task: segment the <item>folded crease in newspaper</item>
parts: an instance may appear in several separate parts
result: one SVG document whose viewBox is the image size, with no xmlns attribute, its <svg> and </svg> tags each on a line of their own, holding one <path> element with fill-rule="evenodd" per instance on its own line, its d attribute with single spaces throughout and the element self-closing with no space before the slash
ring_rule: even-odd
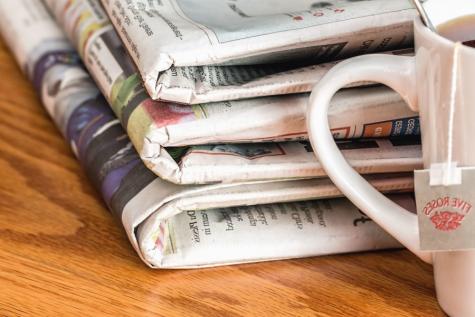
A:
<svg viewBox="0 0 475 317">
<path fill-rule="evenodd" d="M 412 21 L 416 13 L 409 0 L 380 0 L 362 1 L 340 0 L 317 1 L 311 0 L 286 1 L 216 0 L 199 1 L 193 0 L 170 0 L 154 1 L 132 0 L 102 0 L 103 4 L 137 66 L 149 93 L 153 98 L 188 103 L 209 102 L 305 91 L 309 86 L 309 80 L 315 82 L 331 65 L 305 70 L 301 73 L 306 79 L 299 79 L 300 83 L 291 81 L 296 77 L 289 73 L 273 76 L 291 62 L 301 61 L 318 64 L 351 56 L 410 46 L 412 39 Z M 253 78 L 267 75 L 269 80 Z M 264 63 L 274 63 L 268 66 L 254 66 Z M 208 66 L 225 64 L 224 68 Z"/>
<path fill-rule="evenodd" d="M 153 267 L 195 267 L 234 263 L 254 262 L 265 260 L 300 257 L 365 250 L 370 242 L 375 249 L 381 249 L 400 246 L 395 241 L 378 231 L 362 232 L 358 227 L 369 219 L 346 199 L 305 200 L 316 194 L 331 197 L 340 196 L 339 191 L 328 179 L 297 181 L 293 190 L 286 183 L 249 184 L 245 190 L 246 194 L 242 195 L 239 188 L 230 187 L 197 195 L 171 201 L 161 205 L 153 205 L 148 208 L 150 215 L 147 219 L 140 219 L 139 223 L 135 222 L 135 202 L 147 200 L 148 193 L 145 189 L 131 201 L 124 209 L 122 217 L 126 230 L 136 233 L 132 238 L 132 243 L 144 260 Z M 403 188 L 412 182 L 410 175 L 406 174 L 387 178 L 381 176 L 369 177 L 370 182 L 378 189 L 387 192 L 387 188 Z M 411 196 L 406 194 L 392 195 L 393 200 L 414 208 Z M 255 196 L 260 205 L 254 205 L 250 193 L 254 189 L 258 191 L 266 191 L 266 201 L 278 200 L 279 204 L 262 202 L 262 192 L 257 192 Z M 134 220 L 128 222 L 130 214 Z M 280 242 L 279 246 L 275 244 L 277 238 Z M 161 209 L 158 213 L 155 208 Z"/>
<path fill-rule="evenodd" d="M 170 148 L 160 156 L 152 157 L 148 165 L 155 173 L 163 178 L 175 183 L 188 184 L 200 183 L 200 184 L 221 182 L 225 183 L 249 181 L 325 177 L 326 173 L 317 160 L 309 143 L 303 142 L 204 145 L 179 148 Z M 394 139 L 365 139 L 342 141 L 337 142 L 347 160 L 359 173 L 366 174 L 404 172 L 414 171 L 422 166 L 420 139 L 416 138 Z M 170 151 L 173 157 L 167 156 Z"/>
<path fill-rule="evenodd" d="M 152 100 L 144 89 L 139 77 L 120 40 L 108 21 L 97 0 L 79 0 L 72 4 L 64 0 L 46 0 L 49 6 L 82 53 L 85 63 L 122 123 L 145 164 L 159 176 L 176 183 L 189 184 L 303 177 L 314 177 L 321 176 L 318 168 L 304 171 L 291 162 L 296 156 L 284 155 L 279 158 L 249 160 L 232 157 L 218 146 L 214 147 L 211 154 L 203 154 L 203 150 L 189 146 L 204 144 L 272 142 L 281 141 L 302 140 L 307 138 L 305 119 L 308 94 L 268 97 L 193 105 L 180 105 Z M 420 132 L 418 117 L 404 103 L 398 94 L 385 87 L 349 88 L 337 94 L 329 114 L 334 136 L 338 139 L 410 136 L 418 136 Z M 409 160 L 419 155 L 406 146 L 407 151 L 396 166 L 406 165 L 409 171 L 415 166 Z M 259 146 L 237 144 L 234 151 L 244 153 Z M 267 160 L 267 164 L 278 161 L 278 165 L 262 164 L 259 174 L 252 172 L 256 164 Z M 198 166 L 193 159 L 199 150 L 202 154 Z M 76 21 L 76 16 L 81 16 L 81 23 L 69 23 L 65 21 Z M 296 143 L 285 147 L 303 147 Z M 379 165 L 368 160 L 368 164 Z M 190 150 L 189 156 L 182 155 Z M 399 171 L 388 168 L 386 171 Z M 231 167 L 225 169 L 226 164 Z"/>
<path fill-rule="evenodd" d="M 148 92 L 153 99 L 186 104 L 198 104 L 279 95 L 292 94 L 310 92 L 314 86 L 319 82 L 328 71 L 341 61 L 333 61 L 315 65 L 303 66 L 292 64 L 283 64 L 231 66 L 201 66 L 173 67 L 161 73 L 157 82 L 156 89 L 152 90 L 146 86 Z M 412 55 L 414 50 L 405 48 L 383 53 L 398 55 Z M 373 85 L 371 82 L 356 82 L 346 86 L 346 88 Z"/>
<path fill-rule="evenodd" d="M 0 31 L 21 66 L 35 86 L 47 110 L 61 131 L 109 208 L 121 221 L 130 240 L 141 257 L 151 267 L 196 267 L 335 253 L 398 247 L 398 243 L 344 199 L 298 202 L 294 201 L 339 196 L 338 189 L 327 179 L 301 180 L 275 182 L 223 184 L 193 186 L 175 185 L 159 178 L 149 171 L 140 160 L 123 129 L 92 80 L 82 67 L 75 52 L 43 6 L 42 0 L 5 0 L 0 2 Z M 367 176 L 374 185 L 384 192 L 404 192 L 413 189 L 411 174 Z M 415 205 L 411 196 L 400 194 L 395 199 L 407 205 Z M 231 244 L 236 252 L 223 251 Z M 225 241 L 237 241 L 234 245 Z"/>
</svg>

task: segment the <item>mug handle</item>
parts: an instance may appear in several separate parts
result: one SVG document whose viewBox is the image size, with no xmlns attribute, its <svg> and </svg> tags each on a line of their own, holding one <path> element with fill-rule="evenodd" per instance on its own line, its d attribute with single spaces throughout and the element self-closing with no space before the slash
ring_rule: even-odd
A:
<svg viewBox="0 0 475 317">
<path fill-rule="evenodd" d="M 341 191 L 346 196 L 359 208 L 406 247 L 424 261 L 430 263 L 432 262 L 432 257 L 430 252 L 421 251 L 419 247 L 418 220 L 417 216 L 398 205 L 380 193 L 349 165 L 336 145 L 330 130 L 328 120 L 328 109 L 332 98 L 339 89 L 351 83 L 367 81 L 382 83 L 390 87 L 400 94 L 412 110 L 417 111 L 417 100 L 414 57 L 407 57 L 376 54 L 356 57 L 340 63 L 336 66 L 314 87 L 310 97 L 307 118 L 308 134 L 314 150 L 320 162 L 330 178 Z"/>
</svg>

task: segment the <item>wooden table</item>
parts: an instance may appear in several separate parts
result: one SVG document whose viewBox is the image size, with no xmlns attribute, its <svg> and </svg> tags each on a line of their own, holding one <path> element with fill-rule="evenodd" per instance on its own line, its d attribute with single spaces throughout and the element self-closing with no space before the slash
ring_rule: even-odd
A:
<svg viewBox="0 0 475 317">
<path fill-rule="evenodd" d="M 62 316 L 66 315 L 95 316 L 106 314 L 116 316 L 266 316 L 281 315 L 304 316 L 430 316 L 442 315 L 436 302 L 431 268 L 406 251 L 397 251 L 333 256 L 196 270 L 151 270 L 142 263 L 130 245 L 124 232 L 111 216 L 90 184 L 69 149 L 43 109 L 31 86 L 21 73 L 4 44 L 0 44 L 0 315 Z"/>
</svg>

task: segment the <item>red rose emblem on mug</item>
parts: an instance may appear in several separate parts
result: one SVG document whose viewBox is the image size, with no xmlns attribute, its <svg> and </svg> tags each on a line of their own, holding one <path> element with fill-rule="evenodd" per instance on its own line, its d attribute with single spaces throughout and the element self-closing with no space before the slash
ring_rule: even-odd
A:
<svg viewBox="0 0 475 317">
<path fill-rule="evenodd" d="M 469 214 L 472 208 L 472 204 L 458 197 L 441 197 L 427 202 L 423 210 L 424 214 L 429 217 L 437 230 L 444 231 L 454 231 L 460 227 L 467 214 Z"/>
<path fill-rule="evenodd" d="M 446 211 L 440 211 L 442 212 L 437 212 L 432 216 L 430 218 L 436 229 L 443 231 L 451 231 L 457 229 L 461 224 L 465 216 L 457 213 L 456 212 Z"/>
</svg>

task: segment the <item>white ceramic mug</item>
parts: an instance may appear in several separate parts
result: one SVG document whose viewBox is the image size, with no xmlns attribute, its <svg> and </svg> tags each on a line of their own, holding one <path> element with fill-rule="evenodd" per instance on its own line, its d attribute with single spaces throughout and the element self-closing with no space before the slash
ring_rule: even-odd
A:
<svg viewBox="0 0 475 317">
<path fill-rule="evenodd" d="M 411 108 L 420 113 L 424 165 L 427 169 L 433 163 L 444 163 L 446 158 L 447 126 L 452 78 L 451 74 L 455 43 L 432 32 L 423 25 L 421 21 L 415 20 L 415 39 L 416 53 L 415 57 L 408 57 L 381 55 L 371 55 L 356 57 L 339 64 L 313 89 L 310 99 L 307 121 L 310 139 L 317 156 L 330 178 L 351 201 L 410 250 L 428 263 L 433 263 L 437 296 L 441 306 L 450 316 L 475 316 L 475 251 L 439 252 L 424 252 L 419 249 L 418 217 L 397 205 L 378 192 L 361 177 L 346 161 L 333 140 L 329 127 L 327 115 L 330 100 L 339 89 L 350 83 L 364 81 L 380 82 L 392 88 L 402 96 Z M 460 166 L 475 166 L 475 49 L 464 46 L 459 50 L 459 61 L 457 99 L 454 130 L 453 160 Z"/>
</svg>

